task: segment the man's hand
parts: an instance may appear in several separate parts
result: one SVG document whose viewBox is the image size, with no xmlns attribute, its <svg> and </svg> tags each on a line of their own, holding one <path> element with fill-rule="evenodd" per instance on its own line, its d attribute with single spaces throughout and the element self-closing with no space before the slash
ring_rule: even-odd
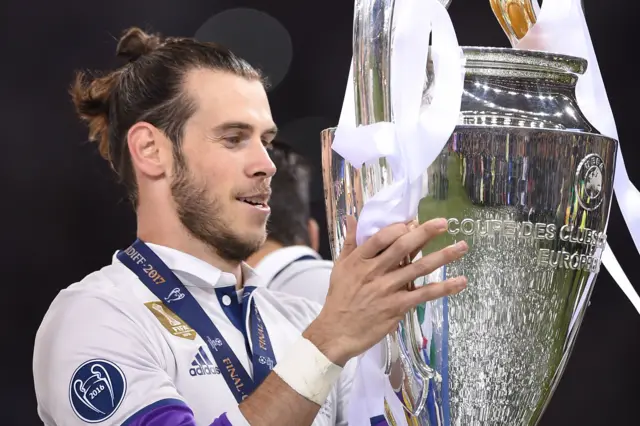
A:
<svg viewBox="0 0 640 426">
<path fill-rule="evenodd" d="M 395 329 L 408 311 L 421 303 L 457 293 L 466 288 L 466 277 L 457 277 L 441 282 L 429 284 L 411 291 L 407 289 L 407 283 L 432 272 L 438 268 L 462 257 L 469 248 L 464 241 L 425 256 L 413 263 L 399 266 L 407 256 L 413 256 L 435 237 L 446 231 L 447 223 L 445 219 L 435 219 L 418 226 L 411 224 L 394 224 L 382 229 L 360 246 L 356 245 L 356 220 L 349 216 L 347 223 L 347 235 L 342 251 L 332 270 L 330 289 L 321 313 L 302 335 L 313 343 L 335 364 L 343 366 L 349 359 L 366 351 Z"/>
<path fill-rule="evenodd" d="M 409 291 L 406 284 L 462 256 L 468 249 L 464 242 L 430 254 L 411 264 L 400 266 L 407 256 L 413 256 L 433 238 L 446 231 L 446 221 L 442 219 L 429 221 L 420 226 L 397 224 L 384 228 L 359 247 L 356 247 L 356 224 L 354 218 L 349 218 L 346 240 L 340 256 L 333 268 L 329 292 L 320 315 L 306 329 L 302 336 L 311 341 L 332 363 L 343 366 L 351 358 L 364 352 L 382 339 L 385 335 L 394 330 L 407 311 L 423 302 L 459 292 L 466 286 L 466 279 L 462 277 L 428 285 Z M 273 371 L 252 395 L 239 405 L 241 412 L 249 424 L 258 426 L 294 426 L 311 425 L 321 406 L 298 394 Z M 310 357 L 302 360 L 308 362 L 311 372 L 318 368 Z"/>
</svg>

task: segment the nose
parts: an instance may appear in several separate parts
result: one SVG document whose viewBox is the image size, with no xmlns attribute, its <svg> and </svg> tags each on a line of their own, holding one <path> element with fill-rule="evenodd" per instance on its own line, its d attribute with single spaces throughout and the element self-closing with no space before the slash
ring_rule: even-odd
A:
<svg viewBox="0 0 640 426">
<path fill-rule="evenodd" d="M 251 144 L 249 159 L 246 172 L 251 177 L 265 177 L 270 178 L 275 174 L 276 168 L 268 153 L 268 151 L 261 140 L 259 138 L 258 141 Z"/>
</svg>

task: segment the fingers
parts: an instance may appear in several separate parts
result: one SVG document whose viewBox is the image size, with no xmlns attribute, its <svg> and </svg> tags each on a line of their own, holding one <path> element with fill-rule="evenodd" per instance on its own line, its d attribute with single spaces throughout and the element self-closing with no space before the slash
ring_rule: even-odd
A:
<svg viewBox="0 0 640 426">
<path fill-rule="evenodd" d="M 467 281 L 466 277 L 456 277 L 443 281 L 429 284 L 411 291 L 406 291 L 398 293 L 401 303 L 406 311 L 422 303 L 444 297 L 456 294 L 465 289 L 467 285 Z"/>
<path fill-rule="evenodd" d="M 361 258 L 366 259 L 371 259 L 377 257 L 381 252 L 385 251 L 401 237 L 409 232 L 409 228 L 408 224 L 402 223 L 396 223 L 383 228 L 372 236 L 364 243 L 359 248 Z M 408 250 L 405 254 L 410 254 Z"/>
<path fill-rule="evenodd" d="M 425 246 L 422 246 L 417 248 L 410 253 L 408 257 L 412 261 L 419 255 L 424 247 Z M 410 229 L 413 229 L 419 226 L 419 222 L 417 220 L 413 222 L 416 224 L 413 226 L 410 225 Z"/>
<path fill-rule="evenodd" d="M 429 241 L 438 235 L 444 233 L 447 227 L 447 221 L 444 219 L 436 219 L 425 222 L 411 231 L 406 233 L 400 237 L 383 253 L 379 256 L 379 267 L 381 271 L 386 271 L 398 265 L 400 261 L 405 259 L 409 255 L 414 254 L 411 259 L 415 258 L 415 253 L 422 249 Z"/>
<path fill-rule="evenodd" d="M 344 242 L 337 261 L 345 258 L 351 254 L 355 250 L 357 246 L 356 237 L 357 223 L 356 219 L 352 216 L 345 217 L 346 229 L 345 241 Z"/>
<path fill-rule="evenodd" d="M 412 263 L 401 268 L 395 270 L 387 274 L 385 278 L 389 281 L 391 287 L 398 288 L 409 282 L 413 281 L 417 278 L 429 274 L 438 268 L 461 258 L 468 250 L 468 246 L 464 240 L 436 252 L 431 253 Z"/>
<path fill-rule="evenodd" d="M 420 247 L 412 252 L 409 256 L 409 258 L 411 261 L 416 260 L 416 259 L 421 253 L 423 247 Z"/>
</svg>

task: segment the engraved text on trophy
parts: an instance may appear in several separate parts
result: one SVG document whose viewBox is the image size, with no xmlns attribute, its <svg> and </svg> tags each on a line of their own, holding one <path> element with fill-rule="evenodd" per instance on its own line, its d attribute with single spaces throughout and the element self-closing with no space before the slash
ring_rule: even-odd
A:
<svg viewBox="0 0 640 426">
<path fill-rule="evenodd" d="M 559 241 L 576 245 L 570 252 L 565 247 L 549 248 L 538 248 L 535 261 L 537 266 L 559 269 L 581 270 L 593 272 L 598 272 L 600 265 L 600 249 L 604 248 L 606 241 L 606 234 L 600 231 L 572 225 L 564 225 L 560 226 L 550 223 L 519 222 L 514 220 L 457 218 L 448 218 L 448 233 L 457 237 L 465 238 L 470 237 L 474 244 L 479 244 L 483 247 L 496 247 L 506 241 L 527 243 Z"/>
</svg>

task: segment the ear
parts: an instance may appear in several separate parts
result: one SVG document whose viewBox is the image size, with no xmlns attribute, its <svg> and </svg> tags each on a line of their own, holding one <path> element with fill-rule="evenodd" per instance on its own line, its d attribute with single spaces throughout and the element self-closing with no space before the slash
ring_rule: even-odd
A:
<svg viewBox="0 0 640 426">
<path fill-rule="evenodd" d="M 133 165 L 135 170 L 152 178 L 158 178 L 166 174 L 170 171 L 172 155 L 170 143 L 164 135 L 154 126 L 145 122 L 139 122 L 130 128 L 127 135 L 127 142 Z"/>
<path fill-rule="evenodd" d="M 311 217 L 308 222 L 308 231 L 311 248 L 317 252 L 319 249 L 320 242 L 319 231 L 319 226 L 317 222 Z"/>
</svg>

